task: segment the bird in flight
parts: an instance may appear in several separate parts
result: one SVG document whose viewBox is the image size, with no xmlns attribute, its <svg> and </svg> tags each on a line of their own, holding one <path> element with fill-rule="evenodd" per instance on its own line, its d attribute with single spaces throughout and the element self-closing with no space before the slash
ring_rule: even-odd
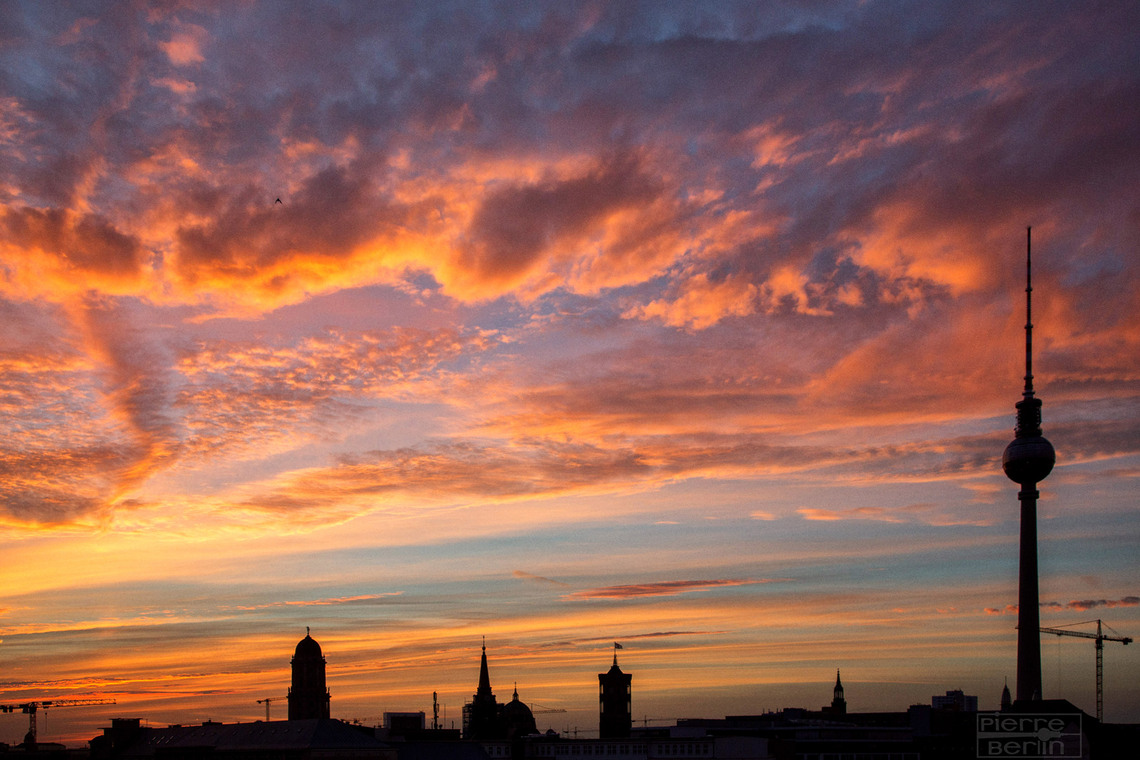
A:
<svg viewBox="0 0 1140 760">
<path fill-rule="evenodd" d="M 283 204 L 280 198 L 279 197 L 275 200 L 274 204 Z"/>
</svg>

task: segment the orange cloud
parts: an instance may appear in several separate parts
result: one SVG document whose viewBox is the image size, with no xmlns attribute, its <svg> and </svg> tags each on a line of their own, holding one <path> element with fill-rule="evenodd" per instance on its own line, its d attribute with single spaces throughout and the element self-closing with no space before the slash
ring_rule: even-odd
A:
<svg viewBox="0 0 1140 760">
<path fill-rule="evenodd" d="M 633 156 L 621 156 L 611 161 L 603 162 L 587 175 L 567 178 L 548 178 L 537 184 L 515 185 L 493 190 L 484 197 L 468 228 L 470 243 L 460 254 L 458 263 L 465 276 L 477 283 L 485 282 L 512 288 L 531 276 L 534 269 L 543 259 L 573 242 L 577 243 L 600 226 L 607 216 L 626 207 L 647 204 L 660 192 Z"/>
<path fill-rule="evenodd" d="M 948 511 L 933 504 L 913 504 L 902 507 L 854 507 L 840 510 L 821 508 L 800 508 L 795 511 L 805 519 L 816 521 L 866 520 L 893 523 L 919 523 L 937 526 L 967 525 L 980 526 L 992 525 L 998 520 L 986 511 L 969 514 Z"/>
<path fill-rule="evenodd" d="M 370 603 L 396 596 L 401 596 L 404 591 L 396 591 L 382 593 L 309 600 L 286 601 L 254 605 L 241 605 L 234 609 L 249 611 L 267 609 L 278 607 L 312 607 L 335 606 L 349 606 Z"/>
<path fill-rule="evenodd" d="M 171 62 L 177 66 L 186 66 L 203 63 L 205 59 L 202 49 L 208 38 L 208 34 L 205 29 L 198 25 L 186 23 L 179 23 L 170 39 L 158 43 L 158 47 L 167 55 Z"/>
<path fill-rule="evenodd" d="M 648 319 L 658 319 L 668 325 L 696 330 L 705 329 L 730 316 L 747 316 L 756 310 L 757 287 L 742 278 L 731 277 L 715 283 L 709 281 L 707 274 L 699 273 L 683 282 L 679 288 L 680 294 L 672 300 L 661 299 L 635 307 L 624 314 L 625 318 Z"/>
<path fill-rule="evenodd" d="M 137 237 L 122 231 L 110 220 L 97 214 L 77 213 L 62 209 L 37 209 L 26 207 L 9 207 L 0 211 L 0 253 L 10 274 L 0 282 L 7 297 L 18 299 L 39 297 L 54 292 L 76 293 L 94 289 L 109 293 L 131 293 L 140 288 L 148 271 L 149 254 Z"/>
</svg>

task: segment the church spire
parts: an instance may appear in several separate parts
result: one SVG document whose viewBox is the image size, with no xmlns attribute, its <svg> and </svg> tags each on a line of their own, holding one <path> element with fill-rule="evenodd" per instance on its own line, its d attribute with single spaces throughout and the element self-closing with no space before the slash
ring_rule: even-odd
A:
<svg viewBox="0 0 1140 760">
<path fill-rule="evenodd" d="M 842 715 L 846 714 L 846 703 L 844 695 L 844 688 L 841 682 L 839 669 L 837 667 L 836 680 L 833 690 L 833 699 L 830 708 L 830 713 L 838 715 Z"/>
<path fill-rule="evenodd" d="M 485 636 L 483 639 L 479 681 L 476 694 L 476 699 L 485 698 L 494 699 L 490 683 L 486 651 Z"/>
</svg>

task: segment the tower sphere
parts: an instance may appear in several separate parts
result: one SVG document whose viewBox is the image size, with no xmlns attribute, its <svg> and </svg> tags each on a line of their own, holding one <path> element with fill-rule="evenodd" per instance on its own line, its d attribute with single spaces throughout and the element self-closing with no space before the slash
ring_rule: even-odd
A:
<svg viewBox="0 0 1140 760">
<path fill-rule="evenodd" d="M 1002 466 L 1005 473 L 1011 480 L 1024 486 L 1030 486 L 1043 480 L 1049 475 L 1055 463 L 1055 452 L 1051 443 L 1040 435 L 1015 438 L 1006 448 L 1003 454 Z"/>
</svg>

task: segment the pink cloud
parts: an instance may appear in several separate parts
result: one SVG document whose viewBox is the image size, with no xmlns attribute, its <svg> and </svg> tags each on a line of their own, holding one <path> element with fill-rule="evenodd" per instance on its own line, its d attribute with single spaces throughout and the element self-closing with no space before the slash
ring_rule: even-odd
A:
<svg viewBox="0 0 1140 760">
<path fill-rule="evenodd" d="M 543 584 L 547 584 L 562 587 L 570 586 L 570 584 L 518 570 L 513 570 L 511 576 L 524 580 L 534 581 Z"/>
<path fill-rule="evenodd" d="M 177 66 L 186 66 L 203 63 L 205 59 L 202 49 L 208 38 L 207 30 L 195 24 L 182 23 L 177 25 L 169 40 L 158 43 L 158 47 L 167 55 L 171 62 Z"/>
<path fill-rule="evenodd" d="M 623 599 L 656 596 L 666 596 L 703 591 L 716 588 L 776 582 L 783 579 L 718 579 L 708 580 L 667 581 L 662 582 L 605 587 L 575 592 L 564 597 L 570 600 L 601 599 Z"/>
</svg>

